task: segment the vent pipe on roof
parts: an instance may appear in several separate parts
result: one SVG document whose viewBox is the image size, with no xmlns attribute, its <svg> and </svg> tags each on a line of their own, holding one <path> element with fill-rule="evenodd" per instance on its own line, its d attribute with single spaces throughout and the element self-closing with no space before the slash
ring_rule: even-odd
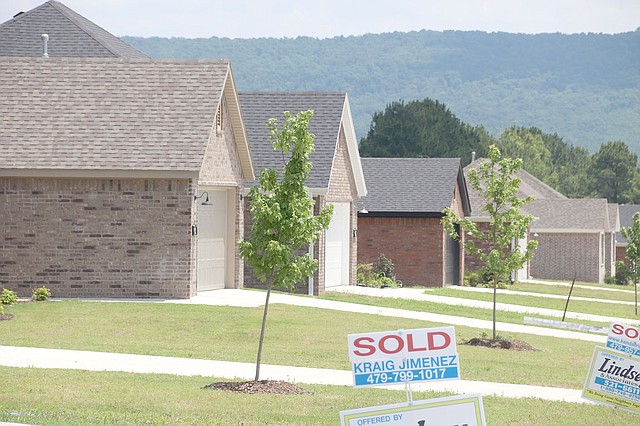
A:
<svg viewBox="0 0 640 426">
<path fill-rule="evenodd" d="M 472 151 L 472 158 L 471 162 L 474 162 L 475 161 L 476 153 L 475 151 Z"/>
<path fill-rule="evenodd" d="M 41 37 L 41 39 L 43 43 L 43 57 L 49 57 L 48 50 L 48 41 L 49 37 L 48 34 L 42 34 Z"/>
</svg>

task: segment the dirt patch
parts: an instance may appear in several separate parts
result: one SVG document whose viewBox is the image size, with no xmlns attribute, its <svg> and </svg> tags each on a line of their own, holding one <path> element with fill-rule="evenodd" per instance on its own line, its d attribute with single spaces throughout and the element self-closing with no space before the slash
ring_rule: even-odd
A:
<svg viewBox="0 0 640 426">
<path fill-rule="evenodd" d="M 303 394 L 311 394 L 311 393 L 294 384 L 283 381 L 262 380 L 260 381 L 226 382 L 215 382 L 203 387 L 203 389 L 211 389 L 224 390 L 241 393 L 254 394 L 276 394 L 280 395 Z"/>
<path fill-rule="evenodd" d="M 518 340 L 505 340 L 482 338 L 473 338 L 468 341 L 462 343 L 466 345 L 479 346 L 503 349 L 515 351 L 539 351 L 536 349 L 526 342 Z"/>
<path fill-rule="evenodd" d="M 10 320 L 14 318 L 14 315 L 4 313 L 6 314 L 0 314 L 0 321 L 3 320 Z"/>
</svg>

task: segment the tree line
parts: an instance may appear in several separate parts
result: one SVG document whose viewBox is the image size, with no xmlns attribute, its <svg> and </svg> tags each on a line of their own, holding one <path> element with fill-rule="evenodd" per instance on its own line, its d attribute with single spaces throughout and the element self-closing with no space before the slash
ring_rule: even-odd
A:
<svg viewBox="0 0 640 426">
<path fill-rule="evenodd" d="M 458 119 L 443 103 L 427 98 L 421 101 L 396 101 L 388 104 L 384 111 L 374 113 L 367 136 L 360 139 L 360 154 L 364 157 L 460 157 L 464 164 L 470 163 L 472 151 L 479 157 L 486 156 L 490 145 L 495 144 L 506 157 L 522 159 L 524 169 L 569 198 L 605 198 L 614 203 L 640 204 L 640 172 L 637 154 L 631 151 L 625 142 L 616 140 L 603 143 L 593 155 L 585 148 L 573 146 L 556 133 L 545 133 L 537 127 L 509 126 L 496 137 L 491 136 L 482 126 L 471 126 Z"/>
<path fill-rule="evenodd" d="M 640 53 L 640 31 L 617 34 L 540 34 L 536 35 L 454 31 L 415 31 L 320 39 L 310 37 L 239 39 L 213 37 L 204 39 L 123 37 L 124 40 L 154 58 L 197 59 L 230 59 L 239 91 L 293 91 L 316 90 L 344 91 L 349 94 L 357 136 L 365 136 L 374 112 L 383 110 L 390 101 L 398 99 L 437 99 L 452 108 L 461 119 L 473 126 L 481 125 L 496 138 L 508 126 L 536 127 L 561 135 L 573 144 L 595 152 L 602 143 L 611 140 L 624 140 L 635 152 L 640 154 Z"/>
</svg>

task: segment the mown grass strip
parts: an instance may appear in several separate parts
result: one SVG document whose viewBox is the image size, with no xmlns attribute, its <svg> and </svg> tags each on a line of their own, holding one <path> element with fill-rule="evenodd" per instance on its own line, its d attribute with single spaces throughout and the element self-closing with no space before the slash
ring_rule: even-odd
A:
<svg viewBox="0 0 640 426">
<path fill-rule="evenodd" d="M 339 424 L 339 411 L 350 409 L 397 403 L 406 401 L 405 392 L 380 389 L 357 389 L 341 386 L 300 385 L 312 394 L 303 395 L 253 395 L 201 389 L 205 385 L 219 379 L 200 377 L 182 377 L 165 375 L 12 368 L 0 367 L 3 384 L 0 388 L 0 421 L 45 425 L 134 424 L 169 425 L 303 425 L 307 426 Z M 535 399 L 516 399 L 493 397 L 483 397 L 487 424 L 494 425 L 599 425 L 625 426 L 637 423 L 638 417 L 634 414 L 600 405 L 554 402 Z M 414 401 L 448 395 L 434 392 L 413 392 Z"/>
</svg>

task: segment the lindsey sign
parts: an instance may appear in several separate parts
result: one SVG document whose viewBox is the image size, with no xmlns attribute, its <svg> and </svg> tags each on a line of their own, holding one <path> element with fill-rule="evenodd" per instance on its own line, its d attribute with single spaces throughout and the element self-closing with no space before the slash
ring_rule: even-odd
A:
<svg viewBox="0 0 640 426">
<path fill-rule="evenodd" d="M 597 402 L 622 408 L 633 412 L 640 413 L 640 358 L 633 357 L 625 354 L 601 347 L 596 347 L 593 356 L 588 376 L 583 391 L 582 397 Z"/>
<path fill-rule="evenodd" d="M 448 327 L 354 334 L 348 335 L 349 355 L 354 376 L 354 386 L 359 387 L 385 385 L 410 382 L 459 379 L 459 366 L 454 327 Z"/>
</svg>

